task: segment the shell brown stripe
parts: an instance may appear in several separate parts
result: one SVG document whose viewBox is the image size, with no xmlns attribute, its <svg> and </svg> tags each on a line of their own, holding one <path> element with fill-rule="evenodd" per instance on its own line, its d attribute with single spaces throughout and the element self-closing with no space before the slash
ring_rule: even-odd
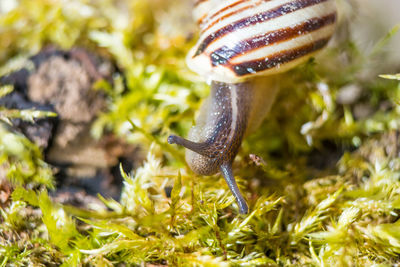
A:
<svg viewBox="0 0 400 267">
<path fill-rule="evenodd" d="M 214 21 L 208 25 L 206 25 L 208 26 L 200 31 L 204 32 L 206 31 L 220 21 L 237 13 L 250 8 L 254 7 L 256 5 L 248 5 L 250 6 L 246 6 L 240 9 L 229 13 Z M 240 0 L 219 10 L 208 18 L 207 19 L 207 20 L 211 20 L 223 12 L 228 10 L 238 5 L 250 1 L 248 0 Z M 200 24 L 205 20 L 202 17 L 201 22 L 198 21 L 199 25 Z M 264 3 L 265 2 L 270 1 L 272 0 L 264 0 Z M 259 4 L 263 1 L 259 1 L 258 4 Z"/>
<path fill-rule="evenodd" d="M 271 44 L 276 44 L 280 42 L 289 40 L 308 33 L 315 31 L 324 27 L 328 25 L 334 24 L 336 20 L 336 12 L 320 18 L 317 17 L 307 20 L 303 23 L 294 27 L 289 27 L 266 33 L 248 39 L 240 42 L 232 48 L 224 46 L 211 53 L 210 58 L 213 66 L 223 65 L 228 63 L 231 59 L 237 56 L 242 55 L 247 52 L 261 48 Z"/>
<path fill-rule="evenodd" d="M 256 14 L 252 16 L 241 19 L 235 22 L 225 26 L 215 32 L 210 34 L 202 41 L 193 57 L 200 55 L 211 43 L 217 40 L 223 36 L 234 31 L 234 30 L 241 29 L 247 27 L 273 19 L 304 8 L 317 4 L 328 1 L 329 0 L 296 0 L 298 1 L 293 1 L 261 13 Z"/>
<path fill-rule="evenodd" d="M 320 39 L 314 42 L 295 49 L 288 50 L 277 53 L 270 56 L 266 59 L 264 58 L 232 65 L 230 67 L 238 76 L 242 76 L 256 72 L 260 72 L 269 69 L 273 68 L 279 65 L 284 64 L 297 59 L 321 49 L 328 43 L 330 37 Z"/>
</svg>

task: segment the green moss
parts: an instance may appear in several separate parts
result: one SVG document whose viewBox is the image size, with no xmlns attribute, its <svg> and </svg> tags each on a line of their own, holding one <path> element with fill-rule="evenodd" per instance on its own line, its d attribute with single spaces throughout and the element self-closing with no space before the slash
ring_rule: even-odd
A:
<svg viewBox="0 0 400 267">
<path fill-rule="evenodd" d="M 121 172 L 124 178 L 124 188 L 120 202 L 99 197 L 109 209 L 99 210 L 86 210 L 54 203 L 45 188 L 54 188 L 52 170 L 42 159 L 42 152 L 23 136 L 15 132 L 9 126 L 13 117 L 30 121 L 53 113 L 0 109 L 0 164 L 14 188 L 11 201 L 0 208 L 0 264 L 5 265 L 89 265 L 110 266 L 122 263 L 135 266 L 149 263 L 176 266 L 311 266 L 395 264 L 400 254 L 399 217 L 400 200 L 399 117 L 400 88 L 398 75 L 359 75 L 369 71 L 371 61 L 378 57 L 384 59 L 385 44 L 396 31 L 395 27 L 367 55 L 346 38 L 340 38 L 319 57 L 288 73 L 281 85 L 281 91 L 269 117 L 257 132 L 246 139 L 234 165 L 237 180 L 251 207 L 251 214 L 239 216 L 236 204 L 223 179 L 219 176 L 203 177 L 193 174 L 183 160 L 184 150 L 166 145 L 166 137 L 172 132 L 185 135 L 192 124 L 195 113 L 207 93 L 207 85 L 187 70 L 184 60 L 187 51 L 195 40 L 188 38 L 194 29 L 186 21 L 176 24 L 176 17 L 189 18 L 187 12 L 167 11 L 171 1 L 150 0 L 146 1 L 76 1 L 21 0 L 13 10 L 0 15 L 0 74 L 5 74 L 28 64 L 26 58 L 48 43 L 67 49 L 73 46 L 84 46 L 110 58 L 122 72 L 113 76 L 113 82 L 99 81 L 93 89 L 106 91 L 109 111 L 102 114 L 92 126 L 92 135 L 97 138 L 109 131 L 147 151 L 147 158 L 141 167 L 130 173 Z M 347 85 L 359 86 L 363 93 L 353 103 L 339 103 L 338 96 Z M 358 116 L 355 111 L 357 105 L 363 105 L 371 111 L 367 116 Z M 13 88 L 1 86 L 0 97 L 10 93 Z M 315 157 L 325 159 L 321 167 L 314 162 Z M 346 32 L 346 23 L 341 22 L 339 31 Z M 172 190 L 170 198 L 166 193 L 171 186 Z M 173 35 L 168 28 L 176 28 Z"/>
</svg>

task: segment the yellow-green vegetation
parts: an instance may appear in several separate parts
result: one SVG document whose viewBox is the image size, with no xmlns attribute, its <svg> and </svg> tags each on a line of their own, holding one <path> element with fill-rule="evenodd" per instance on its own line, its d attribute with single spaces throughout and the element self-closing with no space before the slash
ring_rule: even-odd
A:
<svg viewBox="0 0 400 267">
<path fill-rule="evenodd" d="M 187 70 L 184 60 L 187 50 L 195 40 L 195 27 L 190 21 L 189 4 L 182 0 L 91 0 L 6 0 L 0 15 L 0 76 L 29 64 L 27 59 L 49 43 L 65 49 L 77 46 L 108 56 L 123 73 L 113 76 L 113 82 L 99 81 L 93 89 L 105 90 L 108 97 L 108 111 L 101 115 L 92 126 L 93 137 L 100 138 L 105 131 L 111 132 L 146 151 L 147 157 L 142 166 L 131 173 L 124 173 L 124 188 L 120 202 L 100 197 L 109 209 L 86 210 L 53 202 L 46 190 L 55 190 L 51 167 L 42 160 L 42 153 L 36 146 L 10 127 L 11 119 L 17 117 L 27 120 L 54 114 L 27 110 L 23 111 L 0 109 L 0 149 L 1 175 L 6 175 L 13 185 L 12 201 L 0 209 L 0 265 L 5 266 L 36 266 L 59 265 L 109 266 L 123 264 L 141 267 L 147 264 L 177 266 L 369 266 L 375 264 L 391 265 L 399 262 L 400 250 L 400 90 L 399 75 L 394 73 L 379 73 L 375 63 L 385 65 L 385 45 L 397 29 L 386 29 L 389 33 L 368 52 L 360 50 L 351 40 L 346 26 L 351 17 L 340 16 L 337 37 L 321 56 L 288 73 L 277 100 L 268 118 L 257 132 L 246 139 L 234 165 L 236 177 L 250 204 L 251 214 L 241 217 L 225 182 L 220 176 L 202 177 L 193 174 L 185 164 L 183 149 L 169 146 L 166 141 L 170 132 L 185 136 L 192 123 L 195 112 L 208 92 L 207 85 L 197 76 Z M 353 87 L 360 89 L 359 96 L 352 101 L 340 100 L 345 90 Z M 14 89 L 4 85 L 0 90 L 0 97 L 9 93 Z M 355 112 L 363 106 L 368 112 Z M 341 0 L 341 8 L 350 8 Z M 172 186 L 170 197 L 165 192 Z"/>
</svg>

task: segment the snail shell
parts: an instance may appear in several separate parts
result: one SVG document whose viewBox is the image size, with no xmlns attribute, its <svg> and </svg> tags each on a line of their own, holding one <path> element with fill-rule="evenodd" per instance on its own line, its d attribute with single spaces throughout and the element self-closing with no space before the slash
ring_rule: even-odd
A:
<svg viewBox="0 0 400 267">
<path fill-rule="evenodd" d="M 190 69 L 207 79 L 229 83 L 236 83 L 257 76 L 264 76 L 283 72 L 305 61 L 326 45 L 334 31 L 336 19 L 336 8 L 334 0 L 229 0 L 225 1 L 215 0 L 199 0 L 195 2 L 194 16 L 201 28 L 199 40 L 187 56 L 187 63 Z"/>
<path fill-rule="evenodd" d="M 237 201 L 241 213 L 248 213 L 248 207 L 236 183 L 232 169 L 233 160 L 238 152 L 243 138 L 260 124 L 271 106 L 276 95 L 278 75 L 271 75 L 283 72 L 308 59 L 326 45 L 334 31 L 336 19 L 335 0 L 197 0 L 195 3 L 194 16 L 201 28 L 199 41 L 187 56 L 187 63 L 190 68 L 208 80 L 212 80 L 210 97 L 204 102 L 195 126 L 190 130 L 188 140 L 171 134 L 167 142 L 187 147 L 186 160 L 193 172 L 203 175 L 210 175 L 220 171 L 223 175 Z"/>
</svg>

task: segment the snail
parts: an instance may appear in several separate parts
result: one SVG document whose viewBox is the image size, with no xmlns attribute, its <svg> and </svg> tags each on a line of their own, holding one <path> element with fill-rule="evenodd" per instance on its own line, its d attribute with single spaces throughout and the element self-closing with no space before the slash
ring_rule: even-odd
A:
<svg viewBox="0 0 400 267">
<path fill-rule="evenodd" d="M 193 14 L 201 29 L 199 41 L 189 52 L 186 60 L 189 68 L 211 82 L 211 91 L 209 97 L 202 106 L 195 125 L 190 131 L 187 139 L 174 135 L 168 136 L 168 143 L 180 145 L 186 148 L 186 160 L 190 168 L 196 173 L 202 175 L 212 175 L 220 171 L 225 179 L 238 204 L 240 213 L 244 214 L 248 213 L 249 208 L 235 181 L 232 168 L 232 164 L 244 137 L 255 130 L 265 117 L 273 102 L 278 89 L 279 74 L 307 60 L 326 45 L 334 32 L 336 21 L 336 6 L 333 0 L 196 0 Z"/>
</svg>

